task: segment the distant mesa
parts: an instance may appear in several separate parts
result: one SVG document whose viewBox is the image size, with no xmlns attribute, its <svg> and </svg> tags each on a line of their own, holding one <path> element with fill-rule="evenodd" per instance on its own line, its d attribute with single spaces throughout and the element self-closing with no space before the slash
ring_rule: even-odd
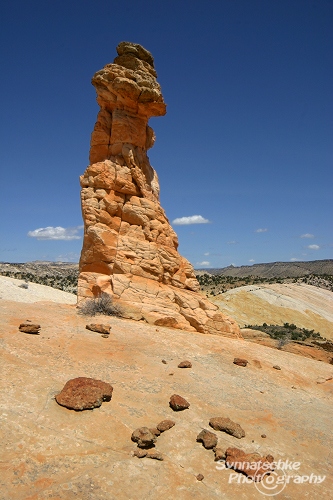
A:
<svg viewBox="0 0 333 500">
<path fill-rule="evenodd" d="M 178 238 L 159 202 L 159 188 L 158 176 L 150 164 L 147 152 L 154 144 L 156 134 L 148 124 L 149 117 L 166 115 L 166 107 L 156 73 L 152 55 L 140 45 L 123 41 L 117 48 L 118 55 L 112 64 L 108 64 L 94 75 L 92 81 L 97 93 L 97 101 L 100 107 L 90 144 L 90 164 L 80 179 L 82 210 L 84 222 L 84 239 L 79 268 L 78 293 L 78 307 L 82 306 L 86 300 L 97 297 L 105 291 L 122 308 L 123 316 L 157 325 L 193 331 L 231 336 L 240 336 L 240 329 L 234 320 L 222 314 L 217 307 L 199 293 L 200 287 L 191 264 L 177 252 Z"/>
</svg>

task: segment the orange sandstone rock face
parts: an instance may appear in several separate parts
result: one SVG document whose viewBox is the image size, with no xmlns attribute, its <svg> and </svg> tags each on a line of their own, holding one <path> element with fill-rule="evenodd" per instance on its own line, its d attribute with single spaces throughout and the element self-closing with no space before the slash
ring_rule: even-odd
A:
<svg viewBox="0 0 333 500">
<path fill-rule="evenodd" d="M 78 307 L 86 300 L 107 292 L 122 308 L 126 318 L 143 319 L 152 324 L 208 333 L 240 337 L 240 330 L 235 321 L 221 314 L 217 307 L 199 294 L 199 286 L 192 265 L 177 252 L 178 240 L 159 202 L 159 184 L 157 174 L 150 164 L 146 151 L 154 145 L 155 136 L 148 124 L 149 117 L 165 115 L 166 109 L 160 87 L 156 80 L 153 56 L 138 44 L 123 42 L 117 46 L 118 57 L 95 74 L 92 80 L 97 92 L 97 99 L 100 109 L 91 139 L 90 164 L 80 179 L 82 211 L 85 226 L 78 287 Z"/>
</svg>

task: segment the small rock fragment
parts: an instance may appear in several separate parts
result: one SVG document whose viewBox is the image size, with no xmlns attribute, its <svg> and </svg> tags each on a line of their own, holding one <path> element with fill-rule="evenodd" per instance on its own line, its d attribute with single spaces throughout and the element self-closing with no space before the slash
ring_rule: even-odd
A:
<svg viewBox="0 0 333 500">
<path fill-rule="evenodd" d="M 225 452 L 221 449 L 223 448 L 220 448 L 216 447 L 215 450 L 215 461 L 224 460 L 225 458 Z"/>
<path fill-rule="evenodd" d="M 274 365 L 273 368 L 277 370 L 281 370 L 281 367 L 278 365 Z"/>
<path fill-rule="evenodd" d="M 101 337 L 105 338 L 109 338 L 109 334 L 101 334 Z"/>
<path fill-rule="evenodd" d="M 157 437 L 161 434 L 160 430 L 156 428 L 149 428 L 150 432 Z"/>
<path fill-rule="evenodd" d="M 192 363 L 190 361 L 184 360 L 186 361 L 183 361 L 178 364 L 178 368 L 192 368 Z"/>
<path fill-rule="evenodd" d="M 152 451 L 147 453 L 146 458 L 149 458 L 157 460 L 162 461 L 164 460 L 162 455 L 161 453 L 156 451 Z"/>
<path fill-rule="evenodd" d="M 196 478 L 198 481 L 202 481 L 204 478 L 205 477 L 201 474 L 198 474 L 196 477 Z"/>
<path fill-rule="evenodd" d="M 216 447 L 218 440 L 216 434 L 213 433 L 208 430 L 204 429 L 199 433 L 199 434 L 196 439 L 197 442 L 202 442 L 204 447 L 207 449 L 211 449 L 215 447 Z"/>
<path fill-rule="evenodd" d="M 164 432 L 172 428 L 175 424 L 176 423 L 172 420 L 169 420 L 167 419 L 162 421 L 157 425 L 157 429 L 161 432 Z"/>
<path fill-rule="evenodd" d="M 106 335 L 110 334 L 111 327 L 110 325 L 98 324 L 87 324 L 86 326 L 86 330 L 87 329 L 94 332 Z"/>
<path fill-rule="evenodd" d="M 139 448 L 135 450 L 134 449 L 133 456 L 136 456 L 138 458 L 143 458 L 147 455 L 147 451 L 146 451 L 142 449 Z"/>
<path fill-rule="evenodd" d="M 240 425 L 234 422 L 228 418 L 222 417 L 214 417 L 216 418 L 211 418 L 209 422 L 209 425 L 215 430 L 223 431 L 239 439 L 243 437 L 245 437 L 245 432 L 241 427 Z"/>
<path fill-rule="evenodd" d="M 262 434 L 261 436 L 262 438 L 266 438 L 267 437 L 266 434 Z"/>
<path fill-rule="evenodd" d="M 131 437 L 132 441 L 136 442 L 139 448 L 148 448 L 153 447 L 155 442 L 156 442 L 156 436 L 146 427 L 142 427 L 137 429 L 133 432 Z"/>
<path fill-rule="evenodd" d="M 40 332 L 41 326 L 38 324 L 34 324 L 30 322 L 26 322 L 28 323 L 21 323 L 19 326 L 19 330 L 22 332 L 32 334 L 39 334 Z"/>
<path fill-rule="evenodd" d="M 163 364 L 167 364 L 167 361 L 163 359 L 162 362 Z"/>
<path fill-rule="evenodd" d="M 240 358 L 234 358 L 234 359 L 233 363 L 239 366 L 246 367 L 248 363 L 248 360 Z"/>
<path fill-rule="evenodd" d="M 169 404 L 171 408 L 175 411 L 181 411 L 186 409 L 189 408 L 190 404 L 182 397 L 178 395 L 175 394 L 171 396 Z"/>
<path fill-rule="evenodd" d="M 169 376 L 173 376 L 175 374 L 173 373 L 169 373 Z"/>
<path fill-rule="evenodd" d="M 103 401 L 110 401 L 112 396 L 113 388 L 109 383 L 94 379 L 85 377 L 77 377 L 79 378 L 72 379 L 67 382 L 62 390 L 55 398 L 58 404 L 67 408 L 79 411 L 100 407 Z"/>
<path fill-rule="evenodd" d="M 227 467 L 228 467 L 243 473 L 254 481 L 261 481 L 262 477 L 274 469 L 274 457 L 270 455 L 262 456 L 258 453 L 251 453 L 247 454 L 242 450 L 235 448 L 230 447 L 225 451 L 226 458 L 225 462 Z"/>
</svg>

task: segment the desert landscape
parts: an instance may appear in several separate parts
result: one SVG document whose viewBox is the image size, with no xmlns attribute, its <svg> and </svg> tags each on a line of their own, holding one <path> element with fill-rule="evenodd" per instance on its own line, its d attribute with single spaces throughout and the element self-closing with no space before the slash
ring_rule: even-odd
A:
<svg viewBox="0 0 333 500">
<path fill-rule="evenodd" d="M 55 262 L 0 263 L 1 423 L 1 500 L 193 499 L 258 499 L 266 496 L 293 499 L 332 498 L 332 455 L 333 329 L 332 261 L 277 263 L 196 271 L 191 263 L 178 252 L 178 238 L 159 200 L 159 181 L 147 154 L 156 137 L 147 120 L 167 113 L 151 53 L 137 43 L 120 42 L 115 59 L 93 75 L 99 110 L 90 143 L 90 163 L 80 178 L 84 238 L 79 264 Z M 64 235 L 66 229 L 48 227 L 29 232 L 42 238 L 46 231 Z M 78 228 L 70 230 L 75 239 Z"/>
</svg>

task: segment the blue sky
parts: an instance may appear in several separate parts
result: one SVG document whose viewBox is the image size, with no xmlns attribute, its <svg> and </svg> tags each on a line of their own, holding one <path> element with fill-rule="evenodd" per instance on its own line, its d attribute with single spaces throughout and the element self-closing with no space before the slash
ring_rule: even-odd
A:
<svg viewBox="0 0 333 500">
<path fill-rule="evenodd" d="M 126 40 L 139 43 L 152 52 L 167 108 L 167 115 L 150 121 L 158 139 L 149 154 L 151 163 L 158 173 L 161 187 L 161 203 L 179 237 L 180 251 L 196 267 L 220 267 L 265 262 L 332 258 L 333 114 L 333 0 L 172 0 L 168 1 L 54 0 L 13 1 L 0 4 L 1 71 L 0 88 L 1 110 L 1 194 L 0 261 L 21 262 L 36 260 L 78 261 L 82 244 L 82 225 L 79 178 L 88 165 L 89 143 L 98 110 L 91 78 L 95 72 L 114 59 L 118 42 Z"/>
</svg>

